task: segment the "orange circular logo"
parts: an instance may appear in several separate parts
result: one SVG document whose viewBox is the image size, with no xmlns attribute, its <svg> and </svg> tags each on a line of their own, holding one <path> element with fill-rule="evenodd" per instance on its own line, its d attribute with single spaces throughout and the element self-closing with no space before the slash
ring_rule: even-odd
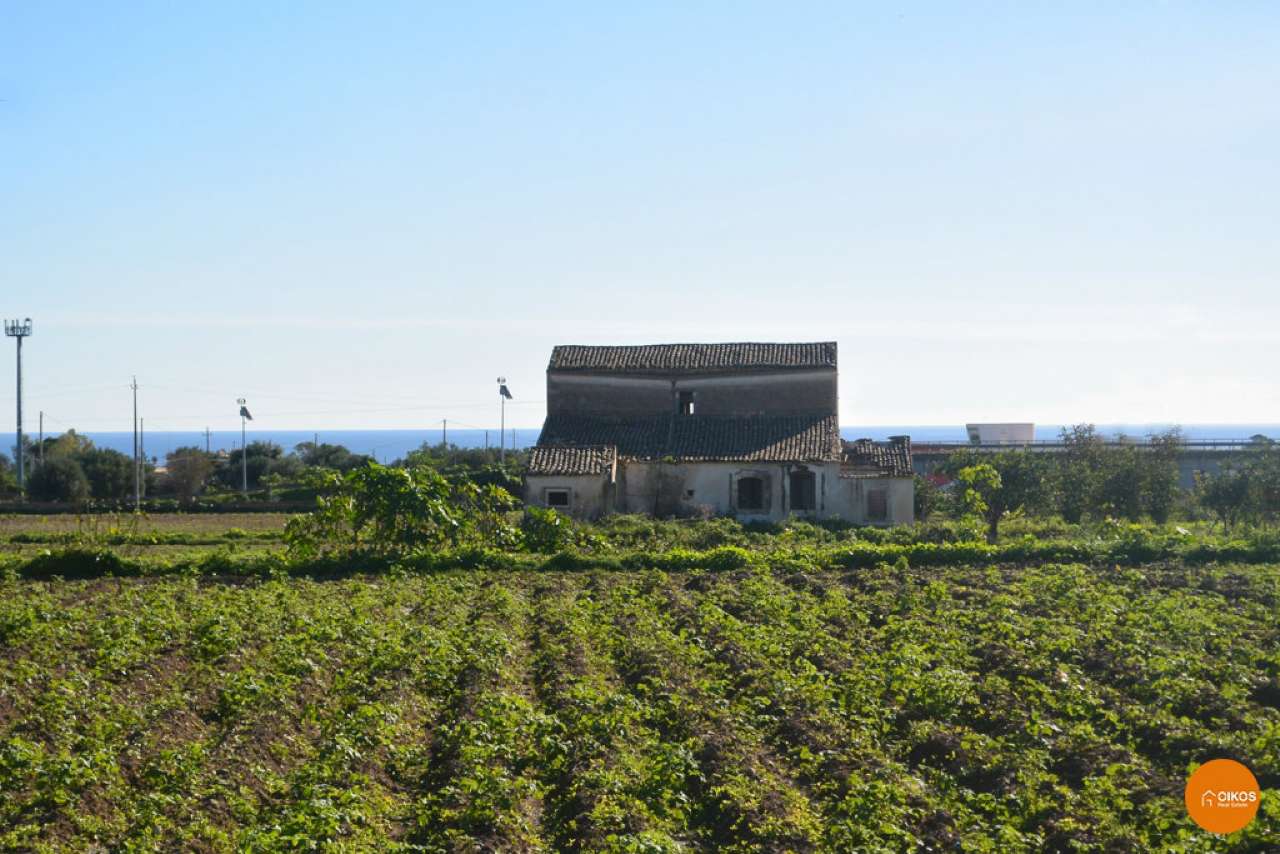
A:
<svg viewBox="0 0 1280 854">
<path fill-rule="evenodd" d="M 1190 815 L 1201 828 L 1216 834 L 1227 834 L 1242 829 L 1252 821 L 1258 811 L 1261 795 L 1256 778 L 1245 765 L 1230 759 L 1214 759 L 1202 765 L 1190 776 L 1184 794 L 1185 804 Z"/>
</svg>

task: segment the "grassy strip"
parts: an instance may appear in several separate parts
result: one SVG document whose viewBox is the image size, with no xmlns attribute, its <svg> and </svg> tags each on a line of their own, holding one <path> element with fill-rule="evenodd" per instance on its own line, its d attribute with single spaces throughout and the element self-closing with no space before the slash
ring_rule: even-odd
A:
<svg viewBox="0 0 1280 854">
<path fill-rule="evenodd" d="M 249 541 L 258 542 L 280 542 L 283 538 L 283 531 L 247 531 L 234 528 L 217 534 L 197 534 L 177 532 L 115 532 L 97 536 L 72 531 L 56 532 L 22 532 L 10 535 L 3 541 L 14 544 L 87 546 L 150 545 L 220 545 L 229 543 Z"/>
<path fill-rule="evenodd" d="M 549 555 L 481 549 L 444 550 L 399 558 L 353 555 L 306 561 L 291 561 L 279 552 L 235 554 L 228 550 L 175 559 L 126 556 L 104 547 L 76 547 L 45 551 L 32 557 L 0 554 L 0 571 L 28 579 L 162 576 L 172 574 L 329 578 L 383 572 L 416 574 L 468 569 L 564 571 L 618 570 L 729 571 L 762 566 L 798 571 L 872 568 L 885 564 L 918 567 L 989 566 L 1007 564 L 1087 563 L 1134 566 L 1170 560 L 1189 565 L 1280 562 L 1280 543 L 1265 541 L 1192 542 L 1167 538 L 1155 539 L 1079 542 L 1044 542 L 1029 540 L 997 545 L 978 543 L 855 544 L 831 548 L 801 546 L 754 552 L 731 545 L 700 551 L 679 548 L 655 553 L 636 551 L 619 554 L 565 551 Z"/>
</svg>

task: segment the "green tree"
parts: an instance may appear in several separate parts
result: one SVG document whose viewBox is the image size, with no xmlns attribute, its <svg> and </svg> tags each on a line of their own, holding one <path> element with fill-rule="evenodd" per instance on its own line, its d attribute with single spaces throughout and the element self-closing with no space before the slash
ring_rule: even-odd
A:
<svg viewBox="0 0 1280 854">
<path fill-rule="evenodd" d="M 1073 524 L 1081 521 L 1087 512 L 1097 512 L 1097 497 L 1104 470 L 1106 450 L 1103 439 L 1093 424 L 1079 424 L 1062 430 L 1060 436 L 1065 446 L 1064 452 L 1058 455 L 1057 478 L 1060 513 L 1066 521 Z"/>
<path fill-rule="evenodd" d="M 1255 482 L 1248 464 L 1226 464 L 1216 475 L 1203 475 L 1197 478 L 1197 495 L 1200 505 L 1209 510 L 1228 531 L 1249 515 L 1254 506 Z"/>
<path fill-rule="evenodd" d="M 1179 461 L 1185 439 L 1180 428 L 1175 427 L 1167 431 L 1149 436 L 1145 460 L 1146 466 L 1145 478 L 1146 484 L 1147 511 L 1155 522 L 1162 525 L 1168 521 L 1181 493 L 1179 485 Z"/>
<path fill-rule="evenodd" d="M 320 495 L 316 512 L 291 519 L 285 532 L 289 550 L 296 557 L 308 558 L 337 553 L 362 553 L 388 557 L 407 554 L 420 549 L 469 545 L 516 546 L 519 534 L 505 517 L 517 504 L 514 498 L 502 488 L 468 483 L 452 484 L 430 466 L 399 468 L 372 463 L 344 474 L 315 469 L 308 477 Z"/>
<path fill-rule="evenodd" d="M 403 460 L 397 460 L 395 465 L 412 466 L 428 466 L 437 470 L 450 481 L 468 481 L 482 485 L 494 485 L 516 494 L 522 487 L 522 474 L 528 462 L 528 451 L 508 449 L 502 461 L 498 448 L 462 448 L 425 443 L 419 449 L 409 452 Z"/>
<path fill-rule="evenodd" d="M 38 501 L 56 501 L 80 503 L 88 499 L 91 494 L 89 481 L 79 463 L 70 456 L 59 455 L 47 459 L 43 464 L 39 465 L 27 480 L 27 489 L 29 496 Z"/>
<path fill-rule="evenodd" d="M 185 446 L 174 449 L 166 457 L 167 484 L 182 501 L 188 502 L 203 491 L 215 467 L 215 459 L 199 447 Z"/>
<path fill-rule="evenodd" d="M 1133 522 L 1139 521 L 1143 515 L 1144 501 L 1145 470 L 1142 450 L 1131 444 L 1123 447 L 1104 448 L 1099 458 L 1100 462 L 1093 500 L 1087 503 L 1089 510 L 1095 515 L 1123 518 Z M 1121 436 L 1119 441 L 1125 441 L 1125 437 Z"/>
<path fill-rule="evenodd" d="M 989 508 L 980 515 L 988 526 L 989 539 L 998 536 L 998 524 L 1008 515 L 1019 512 L 1036 515 L 1052 512 L 1055 504 L 1055 454 L 1019 449 L 1013 449 L 996 453 L 980 452 L 966 449 L 952 453 L 939 471 L 959 481 L 960 471 L 975 466 L 988 466 L 1000 475 L 1000 487 L 982 495 Z M 963 485 L 957 497 L 960 511 L 964 512 Z"/>
<path fill-rule="evenodd" d="M 102 499 L 120 499 L 130 495 L 134 487 L 133 461 L 127 456 L 115 450 L 97 448 L 91 445 L 71 455 L 80 465 L 89 483 L 92 497 Z"/>
<path fill-rule="evenodd" d="M 69 429 L 62 434 L 44 439 L 43 444 L 35 443 L 31 445 L 28 453 L 37 457 L 40 453 L 39 448 L 43 447 L 43 455 L 46 460 L 61 456 L 78 457 L 94 449 L 94 445 L 90 439 L 79 434 L 73 429 Z"/>
<path fill-rule="evenodd" d="M 971 462 L 959 468 L 956 478 L 960 492 L 958 497 L 965 511 L 980 516 L 986 524 L 988 542 L 998 542 L 999 522 L 1012 513 L 1040 514 L 1049 509 L 1052 504 L 1053 489 L 1052 466 L 1046 453 L 1018 449 L 992 454 L 973 454 L 967 458 Z"/>
<path fill-rule="evenodd" d="M 295 446 L 295 452 L 304 466 L 327 468 L 345 472 L 364 465 L 372 460 L 371 456 L 353 453 L 342 445 L 323 443 L 304 442 Z"/>
<path fill-rule="evenodd" d="M 303 469 L 303 464 L 299 458 L 293 455 L 285 456 L 281 446 L 272 442 L 257 441 L 247 444 L 247 479 L 250 490 L 259 488 L 263 477 L 270 474 L 280 475 L 283 480 L 291 480 L 299 477 Z M 242 460 L 245 456 L 243 451 L 236 449 L 231 452 L 223 463 L 216 470 L 215 477 L 224 486 L 232 490 L 240 489 L 242 481 Z"/>
<path fill-rule="evenodd" d="M 914 475 L 914 518 L 920 522 L 926 521 L 942 506 L 942 498 L 941 493 L 934 481 L 919 475 Z"/>
<path fill-rule="evenodd" d="M 15 465 L 8 457 L 0 455 L 0 496 L 12 496 L 17 494 L 17 486 Z"/>
<path fill-rule="evenodd" d="M 959 509 L 962 514 L 976 516 L 984 520 L 987 525 L 987 538 L 990 543 L 996 541 L 1000 515 L 997 498 L 1002 486 L 1001 476 L 993 466 L 985 462 L 963 467 L 956 474 L 956 499 L 959 503 Z"/>
</svg>

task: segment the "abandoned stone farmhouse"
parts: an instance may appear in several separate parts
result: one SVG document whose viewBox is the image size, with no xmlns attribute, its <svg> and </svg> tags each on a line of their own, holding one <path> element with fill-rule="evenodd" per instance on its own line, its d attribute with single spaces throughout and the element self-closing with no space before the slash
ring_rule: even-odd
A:
<svg viewBox="0 0 1280 854">
<path fill-rule="evenodd" d="M 912 522 L 914 491 L 909 437 L 894 437 L 890 442 L 842 441 L 838 430 L 837 347 L 834 342 L 811 343 L 741 343 L 628 346 L 555 346 L 547 371 L 547 415 L 526 476 L 526 502 L 590 518 L 612 513 L 646 513 L 659 516 L 732 515 L 744 520 L 779 520 L 791 516 L 841 519 L 864 524 L 900 524 Z"/>
</svg>

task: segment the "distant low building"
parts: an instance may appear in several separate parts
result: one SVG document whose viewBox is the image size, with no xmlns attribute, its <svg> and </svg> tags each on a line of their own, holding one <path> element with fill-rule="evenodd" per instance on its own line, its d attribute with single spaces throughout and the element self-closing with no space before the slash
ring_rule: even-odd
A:
<svg viewBox="0 0 1280 854">
<path fill-rule="evenodd" d="M 1034 423 L 973 423 L 965 425 L 970 443 L 985 445 L 1002 444 L 1017 445 L 1028 444 L 1034 441 L 1035 429 Z"/>
<path fill-rule="evenodd" d="M 526 482 L 526 502 L 589 518 L 620 511 L 661 516 L 733 515 L 743 519 L 838 518 L 865 524 L 903 524 L 913 520 L 914 487 L 909 437 L 896 437 L 886 444 L 865 439 L 843 443 L 838 432 L 837 351 L 835 342 L 646 345 L 642 346 L 562 346 L 554 348 L 547 372 L 547 418 L 531 457 Z"/>
</svg>

